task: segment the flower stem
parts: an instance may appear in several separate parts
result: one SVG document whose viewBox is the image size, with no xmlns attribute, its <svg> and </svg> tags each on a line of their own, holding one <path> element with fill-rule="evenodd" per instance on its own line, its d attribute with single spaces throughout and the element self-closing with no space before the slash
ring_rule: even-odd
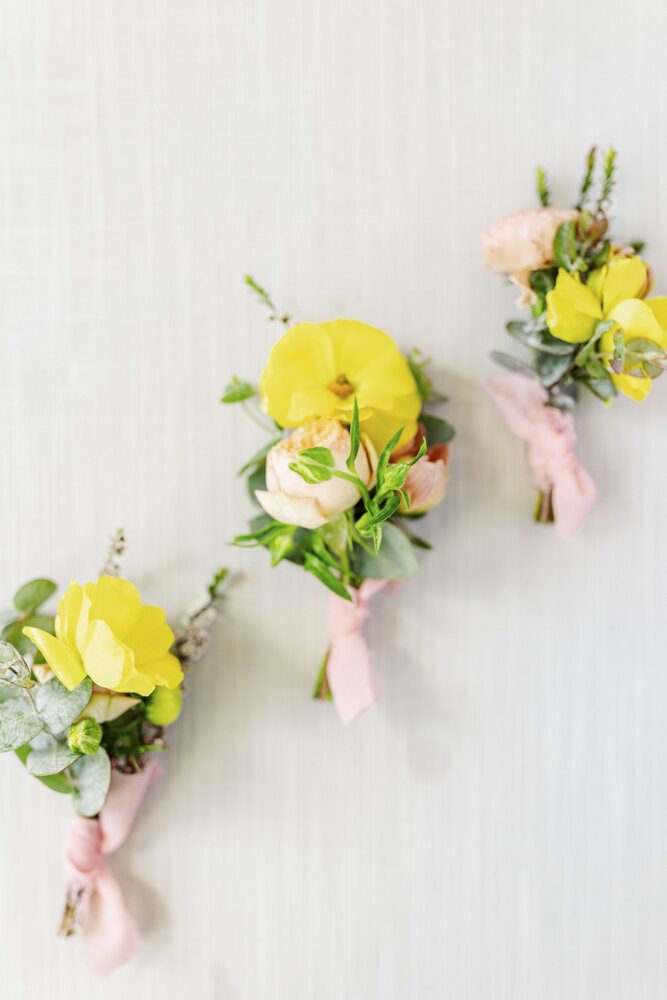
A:
<svg viewBox="0 0 667 1000">
<path fill-rule="evenodd" d="M 333 697 L 328 683 L 327 672 L 327 667 L 329 655 L 328 650 L 324 657 L 316 682 L 312 697 L 317 700 L 332 701 Z"/>
<path fill-rule="evenodd" d="M 538 491 L 537 501 L 535 506 L 534 515 L 534 520 L 539 523 L 547 524 L 553 522 L 554 518 L 552 500 L 552 489 L 542 491 Z"/>
</svg>

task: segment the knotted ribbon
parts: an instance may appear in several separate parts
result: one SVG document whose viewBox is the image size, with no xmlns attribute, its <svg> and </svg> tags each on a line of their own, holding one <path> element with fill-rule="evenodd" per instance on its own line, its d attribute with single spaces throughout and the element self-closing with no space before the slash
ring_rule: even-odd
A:
<svg viewBox="0 0 667 1000">
<path fill-rule="evenodd" d="M 486 386 L 502 413 L 510 429 L 518 436 L 527 442 L 529 459 L 536 487 L 543 492 L 551 492 L 554 518 L 557 529 L 564 536 L 574 536 L 596 499 L 596 488 L 591 476 L 577 461 L 575 456 L 576 438 L 572 414 L 546 405 L 548 393 L 537 381 L 517 374 L 511 374 L 504 377 L 486 381 Z"/>
<path fill-rule="evenodd" d="M 85 963 L 99 976 L 104 976 L 131 959 L 138 950 L 140 941 L 137 925 L 125 905 L 119 884 L 106 865 L 106 858 L 120 847 L 129 835 L 140 805 L 149 786 L 160 774 L 161 766 L 152 756 L 140 773 L 128 775 L 113 771 L 108 797 L 98 817 L 92 819 L 74 815 L 67 835 L 64 861 L 68 882 L 68 900 L 74 900 L 76 933 L 82 937 L 82 952 Z"/>
<path fill-rule="evenodd" d="M 366 579 L 359 589 L 348 587 L 352 600 L 348 601 L 334 594 L 331 599 L 329 614 L 329 633 L 331 641 L 326 671 L 329 685 L 337 711 L 343 725 L 348 725 L 353 719 L 376 701 L 382 691 L 379 681 L 371 671 L 369 647 L 362 633 L 363 624 L 369 616 L 369 600 L 388 584 L 387 580 Z"/>
</svg>

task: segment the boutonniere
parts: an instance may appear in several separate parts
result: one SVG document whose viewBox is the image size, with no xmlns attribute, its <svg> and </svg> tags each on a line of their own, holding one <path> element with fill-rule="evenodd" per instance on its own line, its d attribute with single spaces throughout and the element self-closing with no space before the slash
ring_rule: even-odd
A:
<svg viewBox="0 0 667 1000">
<path fill-rule="evenodd" d="M 64 851 L 68 890 L 61 931 L 81 936 L 84 960 L 98 975 L 105 975 L 134 956 L 139 946 L 138 927 L 126 907 L 119 884 L 106 865 L 106 858 L 120 847 L 128 836 L 146 791 L 160 772 L 159 753 L 167 748 L 166 730 L 181 714 L 183 683 L 192 663 L 200 658 L 208 643 L 210 627 L 216 616 L 224 570 L 215 575 L 204 601 L 174 630 L 168 625 L 163 609 L 144 603 L 135 585 L 120 576 L 125 538 L 119 531 L 112 542 L 107 564 L 96 581 L 82 584 L 72 581 L 60 599 L 55 617 L 44 609 L 58 589 L 50 579 L 34 579 L 20 588 L 14 598 L 14 611 L 6 616 L 0 643 L 0 752 L 14 751 L 29 773 L 50 789 L 69 796 L 74 812 Z"/>
<path fill-rule="evenodd" d="M 369 651 L 361 632 L 371 598 L 388 584 L 401 581 L 417 572 L 416 548 L 431 548 L 415 532 L 415 522 L 444 498 L 448 474 L 449 444 L 454 434 L 451 425 L 431 410 L 445 399 L 435 392 L 427 372 L 427 363 L 416 350 L 406 357 L 385 332 L 354 320 L 294 324 L 276 309 L 268 294 L 248 277 L 248 283 L 286 328 L 270 353 L 258 387 L 236 379 L 226 388 L 223 403 L 259 403 L 257 416 L 264 421 L 269 439 L 240 471 L 247 476 L 250 495 L 260 510 L 250 523 L 250 531 L 235 538 L 235 545 L 267 548 L 273 567 L 286 560 L 310 573 L 330 590 L 329 646 L 315 686 L 314 697 L 333 700 L 344 725 L 376 700 L 380 686 L 370 667 Z"/>
<path fill-rule="evenodd" d="M 615 180 L 616 153 L 612 148 L 599 160 L 596 148 L 591 149 L 578 198 L 573 209 L 552 208 L 545 173 L 538 169 L 539 207 L 509 216 L 483 234 L 484 264 L 508 276 L 521 292 L 516 304 L 530 311 L 528 319 L 508 322 L 507 331 L 530 351 L 526 360 L 495 351 L 492 357 L 512 373 L 486 383 L 512 431 L 527 442 L 531 467 L 538 494 L 535 517 L 540 522 L 555 521 L 562 535 L 574 535 L 595 500 L 596 492 L 592 478 L 575 457 L 576 438 L 573 415 L 582 388 L 607 404 L 619 393 L 637 401 L 643 400 L 667 365 L 667 297 L 650 295 L 654 282 L 650 267 L 642 257 L 643 242 L 620 243 L 611 239 L 609 216 L 611 195 Z"/>
</svg>

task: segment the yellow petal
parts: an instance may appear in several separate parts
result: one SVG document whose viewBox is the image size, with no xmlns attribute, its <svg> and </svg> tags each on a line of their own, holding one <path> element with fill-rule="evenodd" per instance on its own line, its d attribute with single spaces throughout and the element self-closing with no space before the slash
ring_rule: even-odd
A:
<svg viewBox="0 0 667 1000">
<path fill-rule="evenodd" d="M 55 621 L 55 628 L 56 636 L 72 648 L 76 648 L 76 629 L 80 614 L 83 597 L 83 588 L 73 579 L 60 601 L 58 607 L 58 611 Z"/>
<path fill-rule="evenodd" d="M 618 390 L 627 396 L 637 401 L 641 401 L 648 395 L 651 390 L 652 382 L 650 378 L 630 375 L 618 375 L 612 372 L 612 379 Z"/>
<path fill-rule="evenodd" d="M 139 593 L 136 587 L 128 581 L 119 578 L 108 576 L 101 576 L 97 583 L 87 583 L 83 589 L 91 601 L 90 619 L 101 619 L 107 624 L 116 637 L 123 639 L 128 632 L 134 627 L 139 617 L 141 609 L 141 602 Z"/>
<path fill-rule="evenodd" d="M 87 673 L 96 684 L 111 690 L 119 690 L 117 686 L 124 675 L 134 671 L 133 655 L 131 650 L 117 638 L 106 622 L 95 619 L 90 622 L 82 652 L 83 662 Z"/>
<path fill-rule="evenodd" d="M 623 330 L 624 338 L 626 342 L 639 338 L 646 338 L 660 345 L 664 342 L 663 332 L 654 312 L 648 303 L 637 299 L 630 299 L 620 302 L 609 314 L 609 318 L 615 321 Z M 612 329 L 603 335 L 601 339 L 601 348 L 603 352 L 613 351 L 613 340 L 614 330 Z"/>
<path fill-rule="evenodd" d="M 177 688 L 182 682 L 184 677 L 180 662 L 177 657 L 172 654 L 167 655 L 142 666 L 142 672 L 155 686 L 159 686 L 170 689 Z"/>
<path fill-rule="evenodd" d="M 601 307 L 592 291 L 571 275 L 562 269 L 559 270 L 555 288 L 547 294 L 547 325 L 553 336 L 570 343 L 584 343 L 592 336 L 596 323 L 602 316 Z"/>
<path fill-rule="evenodd" d="M 658 344 L 667 350 L 667 297 L 661 296 L 657 296 L 652 298 L 645 300 L 645 304 L 650 308 L 662 332 L 662 337 Z"/>
<path fill-rule="evenodd" d="M 72 691 L 85 678 L 86 672 L 82 663 L 75 651 L 73 650 L 61 640 L 39 629 L 31 627 L 25 627 L 22 631 L 39 649 L 53 672 L 65 687 Z"/>
<path fill-rule="evenodd" d="M 139 617 L 135 625 L 124 637 L 124 643 L 133 650 L 135 667 L 141 670 L 143 664 L 163 657 L 169 650 L 174 642 L 174 634 L 171 628 L 166 622 L 166 618 L 164 610 L 158 607 L 148 606 L 142 606 Z"/>
<path fill-rule="evenodd" d="M 602 287 L 602 302 L 604 314 L 609 314 L 621 301 L 629 299 L 636 299 L 646 286 L 647 265 L 637 256 L 625 258 L 616 258 L 603 270 L 606 271 Z"/>
</svg>

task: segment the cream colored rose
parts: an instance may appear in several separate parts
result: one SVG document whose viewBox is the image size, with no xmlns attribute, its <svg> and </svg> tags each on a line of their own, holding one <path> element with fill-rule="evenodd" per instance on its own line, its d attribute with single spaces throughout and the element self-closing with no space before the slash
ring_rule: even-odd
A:
<svg viewBox="0 0 667 1000">
<path fill-rule="evenodd" d="M 267 455 L 266 474 L 267 490 L 254 492 L 265 512 L 279 522 L 314 529 L 324 525 L 329 518 L 354 506 L 360 498 L 360 492 L 354 484 L 335 477 L 325 482 L 310 484 L 288 466 L 298 460 L 300 451 L 315 447 L 325 447 L 333 454 L 336 470 L 347 472 L 346 461 L 350 452 L 350 433 L 338 420 L 321 418 L 296 429 L 292 434 L 273 447 Z M 365 486 L 371 486 L 374 480 L 377 458 L 368 438 L 363 436 L 355 464 L 356 473 Z"/>
<path fill-rule="evenodd" d="M 535 299 L 528 280 L 531 272 L 545 267 L 553 263 L 553 244 L 558 229 L 565 221 L 574 220 L 579 216 L 576 211 L 543 207 L 515 213 L 506 217 L 482 235 L 484 265 L 496 271 L 508 275 L 523 293 L 517 303 L 520 307 L 530 305 Z"/>
</svg>

